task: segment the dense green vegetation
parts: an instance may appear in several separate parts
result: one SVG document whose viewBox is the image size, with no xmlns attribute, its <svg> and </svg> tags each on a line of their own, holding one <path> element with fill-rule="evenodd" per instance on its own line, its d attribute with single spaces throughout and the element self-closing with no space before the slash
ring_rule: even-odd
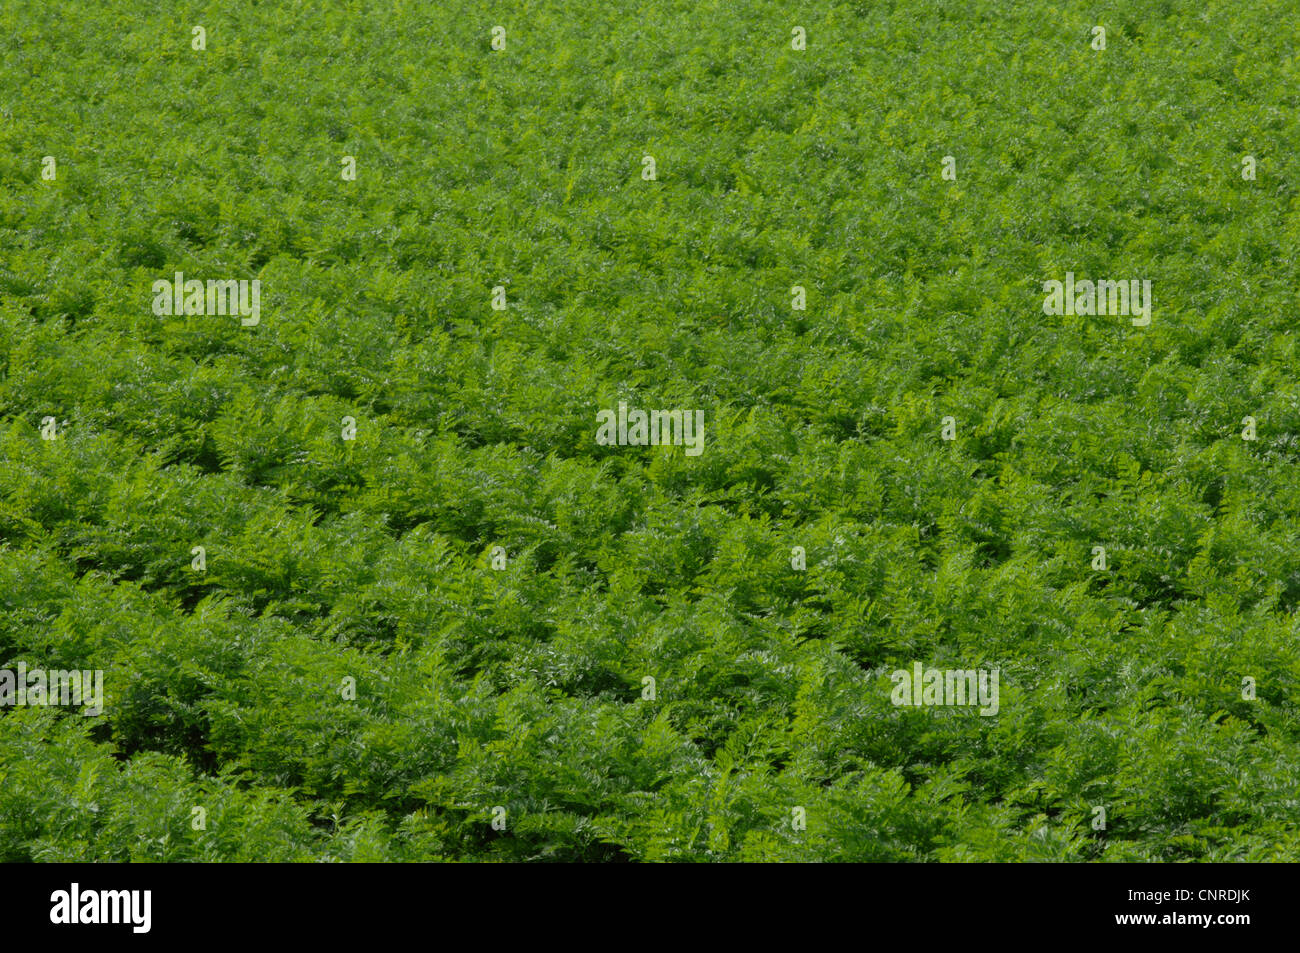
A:
<svg viewBox="0 0 1300 953">
<path fill-rule="evenodd" d="M 7 1 L 0 14 L 0 665 L 104 670 L 106 714 L 17 706 L 0 712 L 0 860 L 1148 860 L 1300 859 L 1300 651 L 1300 387 L 1296 386 L 1300 75 L 1291 2 L 844 2 L 798 8 L 768 0 L 634 4 L 534 2 L 499 8 L 393 0 L 191 3 Z M 1000 713 L 893 706 L 889 672 L 913 665 L 1001 669 Z M 635 407 L 703 409 L 705 450 L 596 445 L 595 412 L 623 400 Z M 216 315 L 155 317 L 150 285 L 175 273 L 262 282 L 261 324 Z M 1044 315 L 1042 283 L 1066 274 L 1153 281 L 1153 319 Z"/>
</svg>

